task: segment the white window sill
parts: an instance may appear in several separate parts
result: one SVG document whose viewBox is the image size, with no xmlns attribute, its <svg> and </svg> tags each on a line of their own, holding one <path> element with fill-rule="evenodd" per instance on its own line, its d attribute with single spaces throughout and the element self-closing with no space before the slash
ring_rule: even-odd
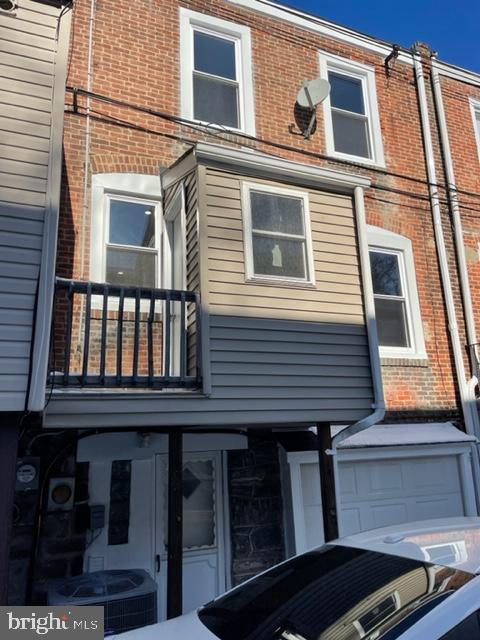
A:
<svg viewBox="0 0 480 640">
<path fill-rule="evenodd" d="M 332 159 L 364 165 L 370 168 L 386 169 L 386 165 L 385 162 L 380 162 L 373 159 L 366 158 L 362 156 L 355 156 L 338 152 L 333 151 L 329 151 L 328 154 Z"/>
<path fill-rule="evenodd" d="M 245 279 L 245 283 L 267 286 L 285 287 L 299 289 L 315 289 L 316 287 L 315 283 L 310 281 L 300 281 L 285 279 L 277 279 L 265 277 L 257 276 L 249 277 Z"/>
<path fill-rule="evenodd" d="M 412 360 L 419 361 L 428 361 L 428 355 L 424 352 L 414 352 L 411 350 L 391 350 L 380 347 L 379 352 L 381 360 L 382 359 Z"/>
<path fill-rule="evenodd" d="M 252 136 L 253 138 L 255 135 L 255 130 L 248 130 L 248 128 L 236 128 L 218 124 L 212 122 L 208 122 L 195 119 L 189 114 L 183 114 L 182 112 L 181 118 L 189 122 L 187 124 L 195 124 L 206 128 L 213 129 L 234 135 L 236 134 Z"/>
</svg>

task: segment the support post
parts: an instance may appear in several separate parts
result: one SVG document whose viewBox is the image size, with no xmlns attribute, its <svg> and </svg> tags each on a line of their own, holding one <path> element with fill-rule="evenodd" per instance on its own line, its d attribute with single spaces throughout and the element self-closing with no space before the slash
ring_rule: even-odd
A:
<svg viewBox="0 0 480 640">
<path fill-rule="evenodd" d="M 182 481 L 183 472 L 182 439 L 181 430 L 175 429 L 169 433 L 168 470 L 168 553 L 167 576 L 167 619 L 173 618 L 182 614 L 182 597 L 183 593 L 182 576 L 183 554 L 183 504 Z"/>
<path fill-rule="evenodd" d="M 7 605 L 8 587 L 8 577 L 10 546 L 12 526 L 12 517 L 14 502 L 14 497 L 16 473 L 16 466 L 19 430 L 18 425 L 15 420 L 11 425 L 3 425 L 0 429 L 0 466 L 2 477 L 2 483 L 0 493 L 0 522 L 2 523 L 0 527 L 0 605 Z"/>
<path fill-rule="evenodd" d="M 324 531 L 325 542 L 338 538 L 338 524 L 336 502 L 336 495 L 333 456 L 328 453 L 332 447 L 332 440 L 330 426 L 328 423 L 317 423 L 317 443 L 319 462 L 320 490 L 321 494 Z"/>
</svg>

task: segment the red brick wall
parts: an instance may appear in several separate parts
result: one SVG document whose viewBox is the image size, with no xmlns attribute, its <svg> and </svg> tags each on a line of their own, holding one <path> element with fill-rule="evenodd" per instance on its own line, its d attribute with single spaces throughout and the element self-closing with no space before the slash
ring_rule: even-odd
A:
<svg viewBox="0 0 480 640">
<path fill-rule="evenodd" d="M 223 0 L 140 0 L 135 3 L 119 3 L 113 0 L 97 0 L 94 25 L 92 82 L 91 89 L 95 92 L 174 115 L 180 115 L 179 5 L 251 27 L 257 137 L 290 146 L 291 150 L 275 149 L 260 142 L 249 143 L 256 148 L 307 163 L 332 167 L 370 176 L 373 186 L 365 192 L 368 222 L 409 237 L 413 244 L 421 311 L 428 357 L 427 362 L 385 361 L 383 368 L 385 390 L 392 419 L 439 417 L 439 412 L 457 412 L 453 366 L 434 240 L 416 92 L 412 67 L 396 62 L 388 78 L 385 73 L 383 57 L 232 5 Z M 171 163 L 190 147 L 184 140 L 218 140 L 196 130 L 127 108 L 92 101 L 91 139 L 87 168 L 85 172 L 85 141 L 86 137 L 85 98 L 79 97 L 80 114 L 71 113 L 72 95 L 67 93 L 68 108 L 65 119 L 65 167 L 58 262 L 59 274 L 88 279 L 89 250 L 90 188 L 91 173 L 100 172 L 139 172 L 153 174 Z M 313 78 L 319 75 L 318 50 L 361 61 L 375 67 L 381 126 L 388 174 L 346 163 L 304 155 L 300 152 L 326 154 L 322 109 L 318 110 L 317 131 L 309 141 L 289 133 L 296 93 L 305 78 Z M 474 178 L 467 172 L 475 151 L 468 126 L 471 121 L 464 96 L 465 87 L 445 81 L 452 89 L 452 101 L 459 100 L 462 109 L 448 105 L 449 118 L 456 127 L 456 139 L 452 140 L 462 185 L 478 191 L 479 177 Z M 90 0 L 76 0 L 68 84 L 87 89 L 87 67 Z M 465 218 L 472 278 L 476 283 L 480 275 L 476 253 L 478 241 L 475 218 Z M 455 266 L 448 212 L 444 205 L 445 227 L 453 272 Z M 438 142 L 435 137 L 439 178 L 443 182 Z M 457 280 L 454 276 L 455 296 L 461 312 Z M 220 135 L 228 144 L 235 143 L 234 135 Z M 477 309 L 480 294 L 475 291 Z"/>
</svg>

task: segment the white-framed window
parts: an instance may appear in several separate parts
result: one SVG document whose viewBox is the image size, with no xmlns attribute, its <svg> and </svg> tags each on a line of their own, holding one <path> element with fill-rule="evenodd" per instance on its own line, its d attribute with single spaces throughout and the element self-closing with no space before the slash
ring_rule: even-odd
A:
<svg viewBox="0 0 480 640">
<path fill-rule="evenodd" d="M 480 161 L 480 100 L 472 98 L 470 98 L 470 104 L 473 122 L 474 131 L 476 140 L 479 159 Z"/>
<path fill-rule="evenodd" d="M 308 193 L 292 189 L 257 183 L 245 182 L 242 185 L 242 202 L 244 214 L 244 228 L 246 271 L 247 279 L 264 280 L 280 283 L 284 282 L 304 284 L 314 284 L 314 271 Z"/>
<path fill-rule="evenodd" d="M 240 131 L 253 135 L 255 131 L 250 28 L 204 14 L 180 8 L 181 95 L 181 115 L 187 119 Z"/>
<path fill-rule="evenodd" d="M 162 222 L 160 200 L 161 193 L 159 177 L 139 174 L 95 174 L 92 179 L 92 215 L 90 269 L 90 279 L 95 282 L 106 282 L 111 284 L 152 288 L 161 287 L 161 232 Z"/>
<path fill-rule="evenodd" d="M 320 76 L 329 81 L 331 88 L 330 93 L 323 103 L 327 154 L 340 158 L 380 166 L 385 166 L 378 108 L 374 69 L 366 65 L 321 52 L 320 57 Z"/>
<path fill-rule="evenodd" d="M 381 357 L 418 358 L 427 358 L 426 354 L 415 273 L 412 245 L 408 238 L 380 228 L 368 226 L 368 236 L 371 274 L 380 352 Z"/>
</svg>

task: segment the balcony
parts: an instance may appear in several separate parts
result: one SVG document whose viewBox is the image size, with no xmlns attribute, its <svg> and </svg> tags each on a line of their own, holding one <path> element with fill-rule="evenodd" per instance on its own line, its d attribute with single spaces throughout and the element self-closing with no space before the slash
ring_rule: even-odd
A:
<svg viewBox="0 0 480 640">
<path fill-rule="evenodd" d="M 50 364 L 48 386 L 86 388 L 176 389 L 195 389 L 201 386 L 200 298 L 198 293 L 176 290 L 138 288 L 57 278 L 56 282 L 53 319 Z"/>
</svg>

